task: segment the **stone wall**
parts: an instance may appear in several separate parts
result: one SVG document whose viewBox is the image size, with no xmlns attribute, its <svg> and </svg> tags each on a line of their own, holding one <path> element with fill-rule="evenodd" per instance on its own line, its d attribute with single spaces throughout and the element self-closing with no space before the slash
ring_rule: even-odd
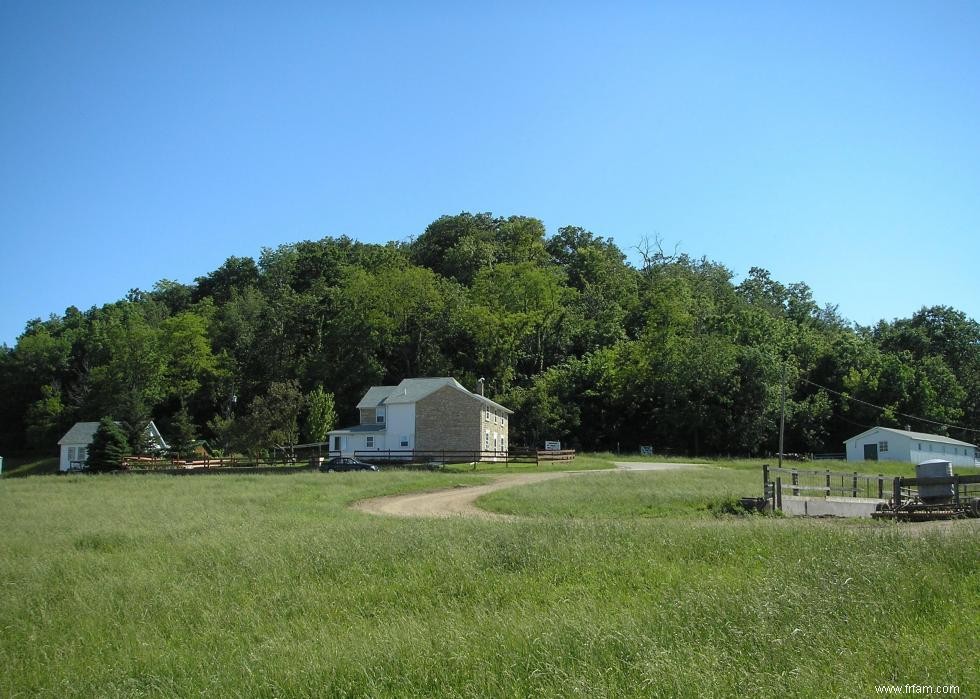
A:
<svg viewBox="0 0 980 699">
<path fill-rule="evenodd" d="M 417 402 L 415 414 L 415 449 L 419 451 L 436 450 L 482 450 L 482 402 L 446 385 Z"/>
<path fill-rule="evenodd" d="M 496 431 L 498 435 L 498 450 L 502 450 L 499 436 L 505 440 L 507 450 L 510 446 L 509 439 L 509 430 L 510 416 L 496 409 L 490 408 L 490 419 L 487 418 L 487 406 L 481 403 L 480 436 L 480 449 L 494 450 L 494 444 L 493 435 Z M 488 430 L 490 434 L 489 447 L 486 447 L 485 436 Z M 504 416 L 505 420 L 500 420 L 500 416 Z"/>
</svg>

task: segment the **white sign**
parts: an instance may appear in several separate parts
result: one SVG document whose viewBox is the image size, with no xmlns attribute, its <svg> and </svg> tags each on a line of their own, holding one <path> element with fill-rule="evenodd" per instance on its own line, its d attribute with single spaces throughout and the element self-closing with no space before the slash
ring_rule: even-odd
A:
<svg viewBox="0 0 980 699">
<path fill-rule="evenodd" d="M 545 450 L 550 451 L 557 451 L 561 449 L 561 445 L 560 441 L 545 441 Z"/>
</svg>

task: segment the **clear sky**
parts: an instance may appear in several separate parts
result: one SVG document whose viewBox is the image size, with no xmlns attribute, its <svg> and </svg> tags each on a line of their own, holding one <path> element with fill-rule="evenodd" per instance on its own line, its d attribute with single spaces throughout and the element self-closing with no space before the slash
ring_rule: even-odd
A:
<svg viewBox="0 0 980 699">
<path fill-rule="evenodd" d="M 71 2 L 5 0 L 0 5 L 0 342 L 12 344 L 28 319 L 112 301 L 164 278 L 190 283 L 232 255 L 258 256 L 261 247 L 343 233 L 370 243 L 407 238 L 442 214 L 483 211 L 537 216 L 551 231 L 578 224 L 632 249 L 645 235 L 723 263 L 742 279 L 752 266 L 766 267 L 780 282 L 806 281 L 820 303 L 838 303 L 842 315 L 862 324 L 909 315 L 924 305 L 949 304 L 980 320 L 980 7 L 978 2 L 657 3 L 499 2 L 359 3 Z"/>
</svg>

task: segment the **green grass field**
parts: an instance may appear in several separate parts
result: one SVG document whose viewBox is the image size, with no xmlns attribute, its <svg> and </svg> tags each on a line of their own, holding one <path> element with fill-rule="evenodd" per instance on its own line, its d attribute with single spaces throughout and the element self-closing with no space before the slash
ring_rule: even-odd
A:
<svg viewBox="0 0 980 699">
<path fill-rule="evenodd" d="M 882 683 L 955 684 L 965 697 L 980 694 L 977 645 L 980 628 L 980 548 L 971 522 L 931 527 L 712 515 L 701 503 L 742 491 L 758 480 L 750 469 L 717 469 L 725 474 L 706 483 L 698 473 L 584 474 L 512 491 L 508 507 L 535 515 L 519 522 L 392 519 L 351 511 L 347 504 L 365 497 L 486 481 L 479 472 L 193 476 L 81 476 L 4 479 L 0 484 L 4 536 L 0 541 L 0 695 L 5 697 L 222 696 L 560 697 L 869 696 Z"/>
<path fill-rule="evenodd" d="M 679 517 L 695 515 L 710 515 L 723 505 L 742 496 L 762 496 L 761 471 L 736 470 L 706 465 L 695 469 L 657 472 L 618 472 L 597 474 L 593 477 L 577 477 L 543 482 L 525 487 L 496 491 L 480 498 L 477 503 L 485 509 L 507 514 L 541 517 Z"/>
</svg>

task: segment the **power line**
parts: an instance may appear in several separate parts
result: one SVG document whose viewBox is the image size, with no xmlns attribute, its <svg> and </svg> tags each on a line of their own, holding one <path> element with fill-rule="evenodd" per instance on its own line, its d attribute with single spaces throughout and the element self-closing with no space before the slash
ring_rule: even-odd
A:
<svg viewBox="0 0 980 699">
<path fill-rule="evenodd" d="M 889 409 L 835 390 L 817 383 L 805 378 L 800 377 L 801 381 L 824 390 L 830 393 L 849 400 L 883 411 Z M 980 429 L 973 428 L 936 421 L 914 415 L 893 411 L 897 415 L 910 419 L 940 426 L 946 428 L 959 430 L 974 433 L 980 433 Z"/>
</svg>

